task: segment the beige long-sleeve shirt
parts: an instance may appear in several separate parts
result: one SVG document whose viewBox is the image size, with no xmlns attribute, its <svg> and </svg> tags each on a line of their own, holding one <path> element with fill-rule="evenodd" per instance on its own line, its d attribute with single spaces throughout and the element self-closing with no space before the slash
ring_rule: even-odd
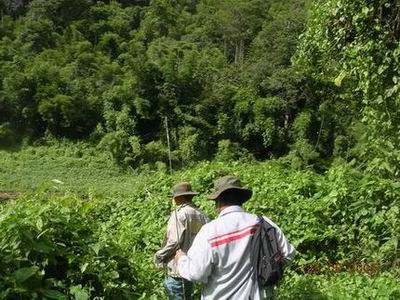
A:
<svg viewBox="0 0 400 300">
<path fill-rule="evenodd" d="M 203 225 L 209 221 L 208 217 L 198 208 L 192 203 L 186 203 L 179 206 L 172 212 L 167 225 L 167 230 L 162 247 L 155 255 L 155 265 L 160 268 L 166 265 L 167 269 L 168 275 L 176 277 L 180 277 L 177 271 L 177 263 L 175 260 L 175 252 L 179 249 L 187 253 L 195 237 Z"/>
</svg>

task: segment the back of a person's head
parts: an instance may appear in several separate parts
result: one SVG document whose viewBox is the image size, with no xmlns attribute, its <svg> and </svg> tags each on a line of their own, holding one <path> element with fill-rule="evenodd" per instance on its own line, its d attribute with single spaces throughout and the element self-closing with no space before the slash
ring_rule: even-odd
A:
<svg viewBox="0 0 400 300">
<path fill-rule="evenodd" d="M 219 204 L 223 206 L 229 206 L 236 205 L 241 206 L 243 203 L 242 195 L 236 190 L 232 190 L 234 189 L 225 191 L 219 195 L 218 200 Z"/>
<path fill-rule="evenodd" d="M 188 203 L 192 203 L 193 196 L 191 195 L 180 195 L 182 196 L 178 196 L 174 198 L 176 203 L 179 205 Z"/>
</svg>

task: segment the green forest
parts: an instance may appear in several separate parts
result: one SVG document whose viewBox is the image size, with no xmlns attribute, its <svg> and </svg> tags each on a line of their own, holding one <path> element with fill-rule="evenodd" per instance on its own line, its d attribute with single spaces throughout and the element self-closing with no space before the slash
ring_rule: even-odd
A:
<svg viewBox="0 0 400 300">
<path fill-rule="evenodd" d="M 393 0 L 130 0 L 106 1 L 84 0 L 0 0 L 0 299 L 166 299 L 162 283 L 163 274 L 154 268 L 153 255 L 160 245 L 172 205 L 170 189 L 177 181 L 188 180 L 202 193 L 194 201 L 212 217 L 216 217 L 213 205 L 203 196 L 211 191 L 213 180 L 222 175 L 234 174 L 253 190 L 254 196 L 245 207 L 249 211 L 266 215 L 279 224 L 299 253 L 277 290 L 279 299 L 400 299 L 400 2 Z"/>
</svg>

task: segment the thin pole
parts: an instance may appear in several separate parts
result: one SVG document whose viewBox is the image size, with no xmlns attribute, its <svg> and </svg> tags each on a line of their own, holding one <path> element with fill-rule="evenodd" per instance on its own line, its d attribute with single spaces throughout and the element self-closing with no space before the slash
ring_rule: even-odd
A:
<svg viewBox="0 0 400 300">
<path fill-rule="evenodd" d="M 168 124 L 168 117 L 165 117 L 165 124 L 167 140 L 168 151 L 169 161 L 169 169 L 171 175 L 172 173 L 172 164 L 171 155 L 170 138 Z"/>
<path fill-rule="evenodd" d="M 314 152 L 317 148 L 317 147 L 319 144 L 321 136 L 321 134 L 324 124 L 325 117 L 325 113 L 323 113 L 321 122 L 320 129 L 318 135 L 317 141 L 314 148 Z"/>
<path fill-rule="evenodd" d="M 165 117 L 165 124 L 167 140 L 168 151 L 169 161 L 169 166 L 170 174 L 172 174 L 172 166 L 171 153 L 170 140 L 168 122 L 168 117 Z M 176 208 L 175 212 L 174 210 L 175 218 L 175 222 L 177 237 L 178 246 L 180 247 L 179 242 L 180 242 L 179 237 L 180 237 L 179 233 L 177 213 L 178 208 Z M 182 283 L 182 287 L 183 295 L 184 300 L 186 300 L 186 294 L 184 278 L 181 278 Z"/>
</svg>

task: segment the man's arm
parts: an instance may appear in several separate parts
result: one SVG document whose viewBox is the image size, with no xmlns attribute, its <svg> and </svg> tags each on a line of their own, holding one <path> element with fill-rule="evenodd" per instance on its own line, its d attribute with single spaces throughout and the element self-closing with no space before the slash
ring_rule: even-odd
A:
<svg viewBox="0 0 400 300">
<path fill-rule="evenodd" d="M 293 260 L 294 256 L 296 255 L 296 251 L 293 245 L 291 245 L 280 228 L 273 222 L 269 219 L 265 217 L 264 218 L 265 220 L 273 226 L 275 227 L 276 231 L 276 236 L 279 249 L 281 252 L 283 256 L 285 264 L 286 263 L 288 263 Z"/>
<path fill-rule="evenodd" d="M 176 210 L 171 214 L 167 227 L 167 231 L 163 246 L 160 250 L 156 252 L 155 257 L 155 262 L 156 266 L 161 267 L 174 257 L 175 253 L 180 247 L 185 229 L 184 222 L 179 217 Z"/>
<path fill-rule="evenodd" d="M 277 239 L 278 245 L 283 256 L 285 264 L 290 263 L 294 258 L 296 254 L 296 251 L 293 245 L 289 243 L 289 242 L 280 228 L 277 228 L 277 232 L 276 230 L 277 235 Z"/>
<path fill-rule="evenodd" d="M 211 247 L 206 237 L 204 227 L 203 227 L 196 236 L 186 256 L 181 250 L 177 253 L 176 257 L 178 264 L 178 271 L 181 276 L 186 279 L 190 281 L 198 281 L 203 283 L 207 283 L 209 275 L 211 274 L 213 262 Z"/>
</svg>

